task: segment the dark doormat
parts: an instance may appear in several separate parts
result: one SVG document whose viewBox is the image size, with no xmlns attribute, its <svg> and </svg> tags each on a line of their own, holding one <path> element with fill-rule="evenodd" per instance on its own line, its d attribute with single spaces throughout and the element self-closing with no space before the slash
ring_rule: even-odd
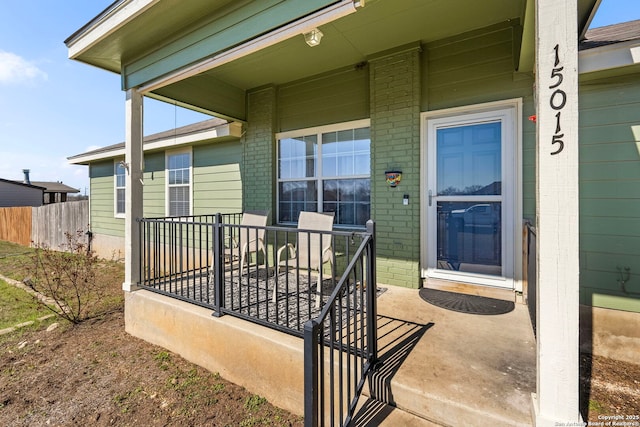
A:
<svg viewBox="0 0 640 427">
<path fill-rule="evenodd" d="M 486 315 L 492 315 L 505 314 L 515 309 L 515 302 L 473 295 L 462 294 L 439 290 L 426 288 L 422 288 L 419 292 L 420 297 L 427 302 L 438 307 L 458 312 L 471 314 Z"/>
</svg>

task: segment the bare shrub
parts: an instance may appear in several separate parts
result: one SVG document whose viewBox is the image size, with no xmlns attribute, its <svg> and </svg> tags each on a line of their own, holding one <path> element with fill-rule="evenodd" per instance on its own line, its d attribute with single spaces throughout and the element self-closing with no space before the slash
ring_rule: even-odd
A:
<svg viewBox="0 0 640 427">
<path fill-rule="evenodd" d="M 95 280 L 99 261 L 98 257 L 88 249 L 82 238 L 83 232 L 79 231 L 74 234 L 65 232 L 66 242 L 63 246 L 63 251 L 57 251 L 43 245 L 37 246 L 28 269 L 32 277 L 24 282 L 37 293 L 47 298 L 39 298 L 39 302 L 62 318 L 76 324 L 103 312 L 106 293 L 105 288 Z"/>
</svg>

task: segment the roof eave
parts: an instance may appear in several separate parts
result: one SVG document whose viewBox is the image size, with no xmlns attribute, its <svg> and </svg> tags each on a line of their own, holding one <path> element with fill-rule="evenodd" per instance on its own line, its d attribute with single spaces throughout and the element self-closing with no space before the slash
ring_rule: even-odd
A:
<svg viewBox="0 0 640 427">
<path fill-rule="evenodd" d="M 82 58 L 82 55 L 98 42 L 103 40 L 147 10 L 160 0 L 117 0 L 88 23 L 65 40 L 64 42 L 68 49 L 68 58 L 77 60 L 91 64 L 91 62 Z M 118 63 L 116 68 L 120 69 L 120 64 Z"/>
<path fill-rule="evenodd" d="M 579 70 L 580 74 L 592 73 L 640 64 L 640 40 L 630 40 L 630 41 L 607 45 L 579 51 Z"/>
<path fill-rule="evenodd" d="M 148 152 L 194 144 L 205 141 L 214 142 L 233 139 L 231 140 L 239 139 L 242 135 L 242 123 L 236 122 L 230 122 L 203 131 L 177 135 L 171 135 L 155 139 L 151 138 L 145 142 L 143 148 L 144 152 Z M 102 151 L 85 153 L 66 158 L 70 164 L 79 165 L 87 165 L 92 162 L 125 156 L 125 150 L 124 144 L 119 144 L 111 149 Z"/>
</svg>

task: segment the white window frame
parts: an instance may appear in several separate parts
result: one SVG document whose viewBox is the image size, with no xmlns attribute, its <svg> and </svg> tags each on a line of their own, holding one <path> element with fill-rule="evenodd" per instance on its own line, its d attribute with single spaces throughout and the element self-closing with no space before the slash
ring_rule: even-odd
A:
<svg viewBox="0 0 640 427">
<path fill-rule="evenodd" d="M 314 181 L 318 183 L 317 188 L 317 206 L 318 212 L 321 212 L 324 204 L 322 183 L 326 180 L 322 175 L 322 134 L 339 131 L 362 128 L 371 128 L 371 119 L 361 119 L 358 120 L 308 128 L 276 133 L 276 168 L 275 172 L 276 180 L 276 217 L 278 224 L 289 225 L 296 224 L 298 221 L 284 222 L 280 222 L 280 195 L 279 186 L 281 182 L 294 181 Z M 317 135 L 317 141 L 318 147 L 316 163 L 317 174 L 313 177 L 294 178 L 281 180 L 279 176 L 279 163 L 280 159 L 279 146 L 279 141 L 283 139 L 314 135 Z M 370 173 L 366 175 L 350 175 L 340 176 L 340 179 L 362 179 L 366 178 L 371 179 L 371 170 L 374 166 L 370 163 Z M 364 225 L 350 225 L 336 224 L 335 228 L 359 229 L 364 227 Z M 370 146 L 370 162 L 371 160 L 371 144 Z"/>
<path fill-rule="evenodd" d="M 430 167 L 431 145 L 429 140 L 432 121 L 444 121 L 448 119 L 454 122 L 460 122 L 467 115 L 470 120 L 475 116 L 486 114 L 491 115 L 502 110 L 512 110 L 512 121 L 509 127 L 513 133 L 514 145 L 506 148 L 510 151 L 504 154 L 505 158 L 512 158 L 503 165 L 503 196 L 507 191 L 511 194 L 508 201 L 513 217 L 503 219 L 504 229 L 509 228 L 513 239 L 504 242 L 502 255 L 508 257 L 502 264 L 507 277 L 497 278 L 483 278 L 476 274 L 459 274 L 458 281 L 486 285 L 512 288 L 518 291 L 522 291 L 522 226 L 523 222 L 522 159 L 523 132 L 522 117 L 523 111 L 521 98 L 504 100 L 421 113 L 421 192 L 422 196 L 421 207 L 421 270 L 423 278 L 433 277 L 437 279 L 438 273 L 433 275 L 429 265 L 429 247 L 427 235 L 429 231 L 428 225 L 435 220 L 430 213 L 428 203 L 428 196 L 429 184 L 435 179 L 431 174 L 436 173 Z"/>
<path fill-rule="evenodd" d="M 114 217 L 124 219 L 126 215 L 126 200 L 125 203 L 125 212 L 118 212 L 118 190 L 126 190 L 126 169 L 122 163 L 125 159 L 118 159 L 114 161 L 114 197 Z M 119 167 L 122 169 L 123 173 L 122 175 L 125 177 L 125 185 L 121 186 L 118 186 L 118 171 Z M 124 196 L 126 199 L 126 192 Z"/>
<path fill-rule="evenodd" d="M 192 148 L 190 147 L 183 149 L 165 151 L 165 213 L 167 217 L 170 217 L 170 188 L 176 185 L 169 185 L 170 174 L 169 163 L 169 159 L 171 156 L 183 154 L 189 154 L 189 182 L 188 186 L 189 202 L 189 211 L 187 215 L 193 215 L 193 157 Z M 186 185 L 182 184 L 181 187 Z"/>
</svg>

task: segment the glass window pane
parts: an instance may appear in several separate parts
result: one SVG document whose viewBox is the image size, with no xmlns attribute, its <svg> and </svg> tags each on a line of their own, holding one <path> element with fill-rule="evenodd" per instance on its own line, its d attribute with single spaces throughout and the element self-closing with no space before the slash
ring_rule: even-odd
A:
<svg viewBox="0 0 640 427">
<path fill-rule="evenodd" d="M 356 155 L 355 159 L 354 170 L 355 175 L 370 175 L 370 154 L 364 155 Z"/>
<path fill-rule="evenodd" d="M 168 156 L 168 183 L 169 189 L 168 194 L 168 208 L 170 216 L 185 216 L 190 214 L 190 191 L 191 193 L 190 181 L 191 153 L 181 153 Z"/>
<path fill-rule="evenodd" d="M 474 273 L 497 275 L 502 275 L 501 214 L 501 202 L 482 203 L 464 202 L 439 202 L 437 208 L 437 225 L 438 229 L 437 240 L 438 268 Z"/>
<path fill-rule="evenodd" d="M 370 173 L 370 141 L 366 139 L 355 140 L 355 130 L 347 130 L 323 134 L 323 148 L 322 146 L 323 167 L 322 172 L 324 177 L 363 175 Z M 367 131 L 358 130 L 359 136 L 362 137 L 368 136 L 368 128 L 363 128 Z M 328 143 L 327 141 L 332 141 L 336 138 L 337 142 Z"/>
<path fill-rule="evenodd" d="M 125 190 L 123 189 L 117 189 L 116 192 L 116 198 L 117 196 L 116 205 L 116 213 L 119 214 L 124 214 L 125 212 Z"/>
<path fill-rule="evenodd" d="M 501 195 L 501 121 L 489 123 L 483 123 L 437 129 L 437 191 L 439 195 Z"/>
<path fill-rule="evenodd" d="M 322 169 L 318 172 L 318 135 L 281 139 L 278 143 L 278 174 L 279 222 L 296 222 L 300 211 L 314 211 L 335 212 L 338 225 L 364 225 L 370 214 L 370 128 L 362 128 L 319 133 L 322 144 Z M 322 185 L 323 197 L 323 206 L 318 206 L 317 193 L 318 185 Z M 318 178 L 312 181 L 298 180 L 301 178 Z M 354 176 L 364 176 L 364 179 L 355 179 Z M 339 176 L 347 179 L 336 180 Z"/>
<path fill-rule="evenodd" d="M 354 139 L 357 145 L 360 142 L 365 142 L 366 140 L 367 147 L 369 146 L 370 134 L 370 129 L 369 127 L 365 127 L 363 128 L 359 128 L 354 130 Z"/>
<path fill-rule="evenodd" d="M 169 190 L 169 216 L 182 216 L 189 215 L 190 210 L 189 207 L 189 186 L 181 186 L 179 187 L 171 187 Z"/>
<path fill-rule="evenodd" d="M 344 180 L 325 180 L 323 184 L 323 212 L 335 212 L 336 216 L 336 224 L 343 225 L 355 225 L 364 226 L 370 217 L 370 179 L 348 179 Z"/>
<path fill-rule="evenodd" d="M 290 138 L 279 140 L 279 157 L 278 161 L 279 167 L 279 179 L 299 178 L 314 177 L 316 173 L 317 136 L 313 135 L 296 138 Z"/>
<path fill-rule="evenodd" d="M 125 170 L 124 166 L 120 163 L 116 163 L 115 165 L 116 187 L 125 187 L 126 178 L 125 174 Z"/>
<path fill-rule="evenodd" d="M 317 181 L 289 181 L 279 183 L 279 217 L 277 221 L 287 223 L 296 222 L 300 211 L 317 211 Z"/>
</svg>

